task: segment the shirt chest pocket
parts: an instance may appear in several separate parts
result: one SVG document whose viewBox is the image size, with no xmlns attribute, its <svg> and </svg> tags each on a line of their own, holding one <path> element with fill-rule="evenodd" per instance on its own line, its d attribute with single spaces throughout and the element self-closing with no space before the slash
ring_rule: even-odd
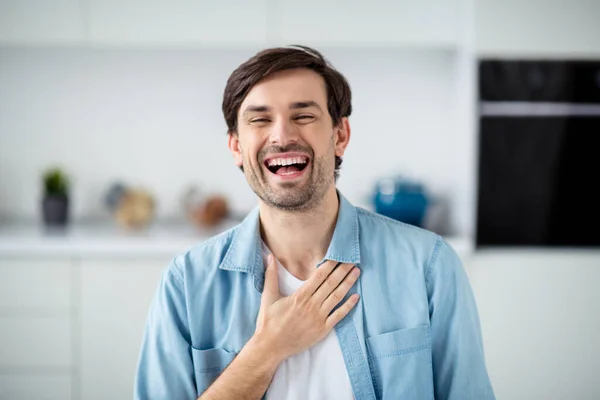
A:
<svg viewBox="0 0 600 400">
<path fill-rule="evenodd" d="M 377 396 L 381 400 L 394 399 L 434 399 L 430 330 L 429 326 L 425 325 L 419 327 L 404 329 L 370 337 L 366 339 L 369 356 L 369 362 Z"/>
<path fill-rule="evenodd" d="M 192 356 L 194 367 L 194 371 L 198 395 L 201 395 L 216 379 L 220 374 L 233 360 L 237 354 L 223 349 L 216 348 L 204 350 L 199 350 L 192 347 Z"/>
</svg>

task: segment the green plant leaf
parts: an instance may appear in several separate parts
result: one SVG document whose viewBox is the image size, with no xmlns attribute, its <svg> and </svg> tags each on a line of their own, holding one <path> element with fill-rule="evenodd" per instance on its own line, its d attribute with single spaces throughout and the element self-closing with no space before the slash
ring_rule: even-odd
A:
<svg viewBox="0 0 600 400">
<path fill-rule="evenodd" d="M 68 196 L 69 183 L 65 172 L 59 168 L 55 167 L 47 170 L 44 174 L 43 177 L 44 186 L 46 195 L 57 195 Z"/>
</svg>

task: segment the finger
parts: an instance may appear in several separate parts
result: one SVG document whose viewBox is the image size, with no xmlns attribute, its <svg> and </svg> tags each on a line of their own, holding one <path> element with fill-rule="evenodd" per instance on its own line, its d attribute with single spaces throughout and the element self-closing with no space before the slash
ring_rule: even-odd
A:
<svg viewBox="0 0 600 400">
<path fill-rule="evenodd" d="M 282 296 L 279 291 L 278 272 L 276 262 L 273 255 L 269 253 L 267 260 L 267 264 L 265 270 L 265 280 L 261 303 L 268 305 L 272 304 Z"/>
<path fill-rule="evenodd" d="M 330 293 L 322 303 L 321 309 L 328 315 L 335 307 L 336 305 L 340 303 L 352 287 L 357 280 L 360 274 L 360 270 L 357 268 L 353 268 L 351 272 L 347 274 L 344 280 L 336 287 L 334 291 Z"/>
<path fill-rule="evenodd" d="M 311 297 L 313 294 L 319 287 L 327 278 L 337 265 L 341 265 L 342 264 L 334 261 L 328 260 L 314 271 L 310 277 L 301 287 L 296 293 L 301 296 Z"/>
<path fill-rule="evenodd" d="M 322 303 L 329 297 L 344 280 L 348 276 L 350 272 L 354 270 L 358 270 L 358 268 L 354 268 L 354 264 L 342 264 L 336 268 L 315 292 L 312 297 L 312 299 L 318 307 L 321 307 Z M 343 297 L 338 299 L 338 303 Z"/>
<path fill-rule="evenodd" d="M 326 320 L 326 329 L 329 331 L 347 315 L 358 302 L 359 298 L 359 294 L 353 294 L 344 304 L 333 312 Z"/>
</svg>

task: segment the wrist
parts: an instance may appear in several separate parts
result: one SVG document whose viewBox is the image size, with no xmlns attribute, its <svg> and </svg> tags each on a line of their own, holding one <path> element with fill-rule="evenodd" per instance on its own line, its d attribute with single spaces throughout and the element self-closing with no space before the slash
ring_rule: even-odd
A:
<svg viewBox="0 0 600 400">
<path fill-rule="evenodd" d="M 270 371 L 274 373 L 279 365 L 287 358 L 273 346 L 271 341 L 263 335 L 255 333 L 247 343 L 243 350 L 245 350 L 254 358 L 256 358 L 260 365 L 265 366 Z"/>
</svg>

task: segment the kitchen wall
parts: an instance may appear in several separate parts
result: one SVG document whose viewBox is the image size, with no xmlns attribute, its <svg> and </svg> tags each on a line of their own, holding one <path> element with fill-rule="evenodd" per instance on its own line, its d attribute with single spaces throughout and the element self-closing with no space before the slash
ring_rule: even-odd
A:
<svg viewBox="0 0 600 400">
<path fill-rule="evenodd" d="M 108 184 L 117 179 L 150 189 L 157 196 L 159 218 L 179 215 L 180 196 L 188 184 L 198 184 L 207 189 L 226 193 L 236 210 L 243 212 L 254 206 L 255 199 L 242 174 L 234 166 L 226 145 L 225 125 L 220 108 L 223 88 L 229 73 L 255 51 L 130 49 L 68 49 L 0 48 L 0 204 L 0 214 L 29 219 L 37 216 L 40 191 L 40 172 L 54 163 L 62 164 L 72 176 L 74 185 L 74 218 L 102 215 L 101 197 Z M 353 91 L 352 140 L 344 162 L 339 187 L 353 202 L 364 205 L 376 178 L 393 173 L 404 173 L 426 182 L 437 193 L 453 197 L 461 185 L 453 167 L 462 150 L 456 146 L 456 130 L 453 124 L 455 54 L 444 50 L 324 49 L 325 56 L 347 76 Z"/>
</svg>

